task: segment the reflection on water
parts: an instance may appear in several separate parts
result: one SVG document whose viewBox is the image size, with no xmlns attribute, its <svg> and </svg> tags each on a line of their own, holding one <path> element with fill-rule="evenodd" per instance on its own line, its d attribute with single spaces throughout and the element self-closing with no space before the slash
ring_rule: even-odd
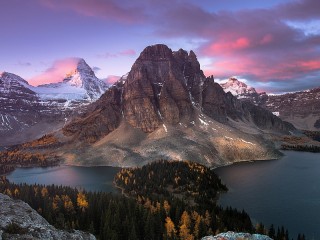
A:
<svg viewBox="0 0 320 240">
<path fill-rule="evenodd" d="M 50 184 L 69 186 L 73 187 L 82 188 L 89 191 L 98 191 L 113 192 L 117 192 L 113 185 L 113 180 L 115 175 L 121 168 L 109 167 L 90 167 L 68 166 L 57 166 L 59 167 L 37 168 L 19 168 L 14 171 L 7 176 L 8 180 L 15 183 L 24 183 L 33 184 L 35 183 L 39 184 L 52 185 Z"/>
<path fill-rule="evenodd" d="M 246 210 L 254 222 L 262 222 L 269 227 L 271 223 L 279 226 L 284 225 L 295 239 L 299 232 L 305 233 L 309 239 L 320 239 L 320 153 L 310 153 L 285 151 L 286 156 L 280 160 L 266 161 L 261 161 L 250 163 L 241 163 L 216 169 L 215 171 L 227 185 L 230 191 L 220 197 L 219 203 L 224 206 L 230 206 Z"/>
</svg>

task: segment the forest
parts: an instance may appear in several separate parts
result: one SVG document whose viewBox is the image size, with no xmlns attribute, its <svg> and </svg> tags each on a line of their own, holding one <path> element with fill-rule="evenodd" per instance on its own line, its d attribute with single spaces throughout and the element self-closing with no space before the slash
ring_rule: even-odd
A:
<svg viewBox="0 0 320 240">
<path fill-rule="evenodd" d="M 304 130 L 303 133 L 307 136 L 311 138 L 316 141 L 319 141 L 320 143 L 320 131 L 312 131 Z"/>
<path fill-rule="evenodd" d="M 282 144 L 281 146 L 281 150 L 290 150 L 299 151 L 310 152 L 319 153 L 320 151 L 320 146 L 310 145 L 296 145 Z"/>
<path fill-rule="evenodd" d="M 0 174 L 6 174 L 15 169 L 15 167 L 29 167 L 38 166 L 45 167 L 58 165 L 61 161 L 61 159 L 54 155 L 42 153 L 41 150 L 43 148 L 52 148 L 57 147 L 61 145 L 53 135 L 49 134 L 50 135 L 45 135 L 38 139 L 30 142 L 25 143 L 21 145 L 15 145 L 11 147 L 0 152 Z M 24 151 L 27 149 L 31 150 L 33 151 Z"/>
<path fill-rule="evenodd" d="M 23 200 L 36 210 L 51 224 L 58 228 L 67 230 L 76 229 L 87 231 L 93 234 L 99 239 L 113 240 L 118 239 L 149 239 L 166 240 L 175 239 L 188 240 L 199 239 L 204 236 L 226 231 L 236 231 L 267 234 L 277 240 L 289 240 L 289 232 L 283 228 L 265 227 L 262 223 L 254 227 L 246 211 L 239 211 L 230 207 L 222 208 L 216 205 L 213 199 L 217 196 L 218 192 L 227 190 L 218 177 L 208 167 L 188 162 L 168 162 L 160 161 L 141 168 L 129 169 L 122 169 L 115 177 L 118 186 L 123 183 L 122 188 L 124 194 L 114 194 L 103 192 L 90 192 L 65 186 L 16 184 L 8 182 L 4 176 L 0 180 L 0 192 L 8 195 L 13 198 Z M 192 197 L 202 196 L 200 192 L 204 191 L 205 187 L 212 188 L 211 194 L 203 195 L 211 201 L 203 201 L 197 200 L 191 201 Z M 181 193 L 179 194 L 166 190 L 169 185 L 174 185 Z M 139 183 L 143 184 L 143 189 L 132 187 Z M 167 178 L 151 177 L 160 174 Z M 304 239 L 304 235 L 300 235 L 298 240 Z M 181 194 L 185 191 L 190 194 Z M 175 180 L 176 176 L 180 180 Z"/>
</svg>

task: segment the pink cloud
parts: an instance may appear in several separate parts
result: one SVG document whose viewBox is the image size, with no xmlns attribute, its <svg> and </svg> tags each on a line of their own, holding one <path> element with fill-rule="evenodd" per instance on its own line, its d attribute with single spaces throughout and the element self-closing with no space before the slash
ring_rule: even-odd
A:
<svg viewBox="0 0 320 240">
<path fill-rule="evenodd" d="M 239 50 L 247 48 L 250 46 L 250 41 L 248 38 L 244 37 L 239 37 L 239 38 L 233 41 L 232 40 L 230 41 L 227 40 L 223 41 L 215 42 L 210 45 L 209 48 L 205 49 L 204 51 L 208 52 L 211 54 L 224 53 L 236 50 Z"/>
<path fill-rule="evenodd" d="M 119 52 L 119 55 L 128 56 L 135 56 L 136 55 L 136 51 L 132 49 L 129 49 Z"/>
<path fill-rule="evenodd" d="M 36 86 L 43 84 L 54 83 L 62 81 L 66 76 L 69 73 L 75 69 L 76 69 L 77 65 L 79 61 L 79 58 L 66 58 L 68 59 L 63 59 L 55 61 L 52 66 L 39 75 L 36 76 L 29 79 L 28 80 L 29 84 Z"/>
<path fill-rule="evenodd" d="M 52 9 L 57 10 L 65 10 L 65 9 L 73 11 L 79 14 L 84 15 L 90 17 L 97 17 L 109 20 L 113 20 L 119 22 L 129 24 L 140 22 L 145 18 L 145 15 L 140 8 L 134 5 L 130 4 L 127 5 L 123 4 L 119 4 L 119 1 L 113 0 L 64 0 L 58 2 L 54 0 L 42 0 L 41 3 L 45 6 Z"/>
<path fill-rule="evenodd" d="M 265 45 L 271 43 L 273 41 L 273 37 L 272 34 L 267 34 L 265 35 L 264 35 L 260 42 L 261 45 Z"/>
<path fill-rule="evenodd" d="M 98 54 L 97 57 L 102 58 L 116 58 L 120 56 L 124 56 L 129 57 L 135 56 L 136 54 L 135 50 L 131 49 L 127 49 L 122 51 L 121 51 L 117 53 L 111 53 L 109 52 L 101 54 Z"/>
<path fill-rule="evenodd" d="M 122 77 L 114 75 L 110 75 L 104 80 L 107 84 L 111 85 L 116 82 Z"/>
</svg>

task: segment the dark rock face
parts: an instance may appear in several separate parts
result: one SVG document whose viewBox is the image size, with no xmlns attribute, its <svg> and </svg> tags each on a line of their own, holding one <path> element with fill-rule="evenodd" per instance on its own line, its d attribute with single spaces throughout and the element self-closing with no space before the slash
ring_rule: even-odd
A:
<svg viewBox="0 0 320 240">
<path fill-rule="evenodd" d="M 280 112 L 280 116 L 284 116 L 297 115 L 306 116 L 310 114 L 320 114 L 320 103 L 319 105 L 320 97 L 320 88 L 316 88 L 306 91 L 297 92 L 278 95 L 274 95 L 268 96 L 268 99 L 265 104 L 265 107 L 270 110 L 276 112 Z"/>
<path fill-rule="evenodd" d="M 88 111 L 80 117 L 74 120 L 63 128 L 63 133 L 68 136 L 72 136 L 82 141 L 91 143 L 106 135 L 118 127 L 122 116 L 121 109 L 121 103 L 122 87 L 120 83 L 108 89 L 100 99 L 89 107 Z"/>
<path fill-rule="evenodd" d="M 315 122 L 314 127 L 316 128 L 320 128 L 320 119 L 319 119 Z"/>
<path fill-rule="evenodd" d="M 290 123 L 282 121 L 279 117 L 275 116 L 273 113 L 262 108 L 257 106 L 250 102 L 243 102 L 243 107 L 247 112 L 248 116 L 250 115 L 251 118 L 255 124 L 257 126 L 263 129 L 267 130 L 271 130 L 276 129 L 282 132 L 285 132 L 289 130 L 293 130 L 296 128 Z"/>
<path fill-rule="evenodd" d="M 122 118 L 135 128 L 138 128 L 147 133 L 153 132 L 161 125 L 167 123 L 173 125 L 180 123 L 189 123 L 197 120 L 196 112 L 202 112 L 219 122 L 226 123 L 228 119 L 253 121 L 259 128 L 283 131 L 294 129 L 282 121 L 271 113 L 252 104 L 244 103 L 229 93 L 225 93 L 219 84 L 215 83 L 213 77 L 205 78 L 195 55 L 192 51 L 189 53 L 181 49 L 175 53 L 165 45 L 159 44 L 146 48 L 139 56 L 128 75 L 126 82 L 122 79 L 101 97 L 82 118 L 74 120 L 63 129 L 65 134 L 87 142 L 93 142 L 106 135 L 118 127 Z"/>
</svg>

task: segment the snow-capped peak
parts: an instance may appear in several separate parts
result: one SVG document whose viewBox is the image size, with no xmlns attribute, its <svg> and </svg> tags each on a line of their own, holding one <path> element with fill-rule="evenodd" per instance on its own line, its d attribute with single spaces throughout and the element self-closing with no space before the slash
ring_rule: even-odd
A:
<svg viewBox="0 0 320 240">
<path fill-rule="evenodd" d="M 244 83 L 240 81 L 236 78 L 234 77 L 232 77 L 225 83 L 220 84 L 224 90 L 225 92 L 229 92 L 235 96 L 241 95 L 256 94 L 257 94 L 256 90 L 252 87 L 251 87 Z"/>
<path fill-rule="evenodd" d="M 79 99 L 77 98 L 83 99 L 96 100 L 106 91 L 108 87 L 106 83 L 96 77 L 93 71 L 90 67 L 85 61 L 84 59 L 79 59 L 75 69 L 71 70 L 61 82 L 57 83 L 53 83 L 39 86 L 38 91 L 42 96 L 46 98 L 50 98 L 55 97 L 51 94 L 50 95 L 44 93 L 52 93 L 47 89 L 51 89 L 56 95 L 57 92 L 60 97 L 63 93 L 67 99 Z"/>
<path fill-rule="evenodd" d="M 73 86 L 79 87 L 83 87 L 84 85 L 84 81 L 96 80 L 97 79 L 93 71 L 89 66 L 84 60 L 85 59 L 79 59 L 78 64 L 77 62 L 76 68 L 67 73 L 65 79 L 63 79 L 63 82 L 67 82 L 69 84 Z"/>
</svg>

